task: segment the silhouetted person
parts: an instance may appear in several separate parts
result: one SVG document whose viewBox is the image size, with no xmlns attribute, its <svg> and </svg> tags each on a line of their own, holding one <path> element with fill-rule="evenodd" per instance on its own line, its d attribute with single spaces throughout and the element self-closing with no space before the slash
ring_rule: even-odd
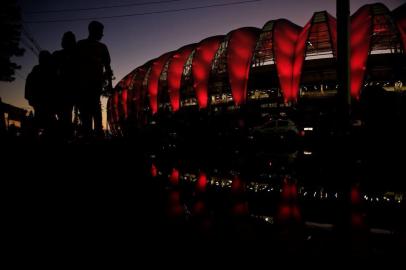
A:
<svg viewBox="0 0 406 270">
<path fill-rule="evenodd" d="M 100 42 L 103 35 L 104 26 L 99 22 L 93 20 L 88 26 L 89 34 L 88 39 L 80 40 L 77 45 L 79 65 L 79 83 L 80 87 L 79 100 L 79 106 L 80 116 L 82 123 L 84 135 L 90 135 L 92 132 L 92 119 L 94 122 L 94 131 L 96 135 L 100 136 L 103 134 L 102 125 L 102 118 L 100 98 L 106 80 L 110 82 L 110 86 L 112 73 L 110 65 L 110 56 L 107 46 Z"/>
<path fill-rule="evenodd" d="M 77 104 L 78 86 L 77 58 L 76 49 L 76 38 L 73 32 L 69 31 L 64 33 L 61 44 L 63 49 L 53 53 L 57 75 L 57 81 L 56 111 L 62 130 L 63 135 L 66 139 L 72 135 L 72 116 L 73 106 Z"/>
<path fill-rule="evenodd" d="M 30 105 L 34 108 L 36 127 L 44 129 L 49 132 L 55 121 L 54 104 L 55 100 L 56 74 L 51 54 L 47 51 L 41 51 L 39 55 L 39 65 L 34 66 L 34 67 L 27 77 L 25 88 L 25 97 Z"/>
</svg>

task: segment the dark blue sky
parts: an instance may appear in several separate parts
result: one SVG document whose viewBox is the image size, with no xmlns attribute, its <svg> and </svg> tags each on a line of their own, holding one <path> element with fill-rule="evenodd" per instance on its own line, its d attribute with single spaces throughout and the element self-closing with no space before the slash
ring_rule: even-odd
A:
<svg viewBox="0 0 406 270">
<path fill-rule="evenodd" d="M 314 11 L 326 10 L 335 16 L 335 0 L 264 0 L 259 2 L 230 6 L 194 10 L 179 12 L 110 19 L 99 19 L 105 26 L 105 35 L 102 41 L 109 47 L 112 60 L 112 65 L 117 81 L 133 69 L 149 60 L 158 56 L 165 52 L 176 49 L 184 45 L 197 42 L 212 35 L 225 34 L 236 28 L 244 26 L 253 26 L 261 28 L 268 20 L 282 18 L 286 18 L 295 23 L 303 26 L 311 17 Z M 34 1 L 26 0 L 19 0 L 25 21 L 85 18 L 147 12 L 233 2 L 237 2 L 242 0 L 187 0 L 168 3 L 120 8 L 114 8 L 99 10 L 40 14 L 26 14 L 35 11 L 80 8 L 151 2 L 146 0 L 121 0 L 117 1 L 109 0 L 47 0 L 38 0 Z M 52 51 L 60 49 L 60 42 L 63 32 L 70 30 L 74 32 L 78 40 L 87 37 L 87 26 L 90 21 L 48 23 L 28 23 L 27 27 L 42 48 Z M 22 78 L 18 77 L 15 82 L 9 83 L 0 82 L 0 96 L 4 101 L 21 107 L 28 108 L 28 103 L 23 99 L 25 78 L 37 61 L 36 57 L 27 49 L 25 55 L 14 60 L 23 67 L 19 72 Z M 369 3 L 378 2 L 373 0 L 351 0 L 351 11 L 353 12 L 363 5 Z M 381 0 L 389 9 L 393 9 L 401 5 L 404 0 Z"/>
</svg>

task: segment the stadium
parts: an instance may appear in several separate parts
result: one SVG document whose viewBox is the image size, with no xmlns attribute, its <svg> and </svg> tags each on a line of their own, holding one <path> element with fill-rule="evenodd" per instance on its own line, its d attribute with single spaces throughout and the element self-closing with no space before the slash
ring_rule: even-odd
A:
<svg viewBox="0 0 406 270">
<path fill-rule="evenodd" d="M 306 25 L 301 27 L 285 19 L 269 20 L 262 28 L 246 27 L 236 29 L 223 36 L 213 36 L 162 55 L 136 68 L 119 81 L 110 95 L 107 104 L 107 116 L 110 129 L 115 135 L 125 135 L 131 127 L 141 127 L 151 123 L 159 122 L 160 116 L 188 114 L 190 112 L 203 112 L 211 114 L 218 114 L 255 108 L 263 113 L 273 109 L 290 108 L 302 103 L 311 104 L 316 100 L 327 108 L 337 94 L 338 85 L 337 76 L 337 26 L 336 19 L 326 11 L 315 12 Z M 391 11 L 383 4 L 378 3 L 362 6 L 351 16 L 350 29 L 350 93 L 354 107 L 359 102 L 363 89 L 369 85 L 379 85 L 389 92 L 403 92 L 406 88 L 406 8 L 405 4 Z"/>
</svg>

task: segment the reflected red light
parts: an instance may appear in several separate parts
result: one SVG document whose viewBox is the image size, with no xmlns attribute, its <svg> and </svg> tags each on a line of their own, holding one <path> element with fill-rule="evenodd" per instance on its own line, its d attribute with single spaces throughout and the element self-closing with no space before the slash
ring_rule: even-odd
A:
<svg viewBox="0 0 406 270">
<path fill-rule="evenodd" d="M 287 220 L 290 216 L 291 212 L 291 207 L 289 205 L 285 204 L 284 204 L 280 206 L 278 211 L 278 215 L 279 219 L 283 220 Z"/>
<path fill-rule="evenodd" d="M 355 227 L 362 227 L 364 224 L 362 215 L 359 213 L 352 213 L 351 216 L 351 225 Z"/>
<path fill-rule="evenodd" d="M 249 212 L 248 204 L 245 202 L 239 202 L 235 204 L 234 205 L 232 209 L 232 213 L 235 215 L 239 215 L 239 216 L 243 215 L 247 215 Z"/>
<path fill-rule="evenodd" d="M 181 84 L 181 80 L 185 63 L 192 52 L 195 46 L 196 45 L 189 45 L 178 50 L 174 55 L 171 60 L 169 64 L 168 71 L 168 88 L 172 110 L 175 111 L 179 110 L 180 104 L 180 95 L 179 91 Z"/>
<path fill-rule="evenodd" d="M 290 197 L 292 198 L 296 198 L 297 196 L 297 185 L 295 184 L 291 184 L 290 187 Z"/>
<path fill-rule="evenodd" d="M 297 221 L 299 221 L 301 218 L 301 216 L 299 208 L 297 205 L 293 205 L 291 210 L 293 218 Z"/>
<path fill-rule="evenodd" d="M 301 215 L 300 210 L 297 204 L 297 194 L 298 192 L 296 183 L 290 181 L 286 176 L 282 183 L 282 188 L 281 199 L 282 201 L 278 209 L 278 217 L 280 221 L 298 221 L 301 219 Z"/>
<path fill-rule="evenodd" d="M 353 186 L 351 189 L 350 195 L 350 199 L 352 204 L 359 204 L 361 201 L 361 195 L 358 187 L 357 186 Z"/>
<path fill-rule="evenodd" d="M 235 176 L 234 180 L 232 181 L 231 188 L 231 192 L 234 193 L 239 193 L 244 192 L 244 186 L 240 178 L 238 177 L 240 176 Z"/>
<path fill-rule="evenodd" d="M 170 183 L 175 186 L 179 184 L 179 171 L 175 168 L 173 168 L 173 169 L 170 176 Z"/>
<path fill-rule="evenodd" d="M 282 197 L 283 199 L 287 199 L 290 198 L 290 190 L 288 186 L 284 186 L 286 187 L 282 188 Z"/>
<path fill-rule="evenodd" d="M 237 106 L 246 102 L 247 90 L 248 78 L 251 65 L 251 61 L 254 50 L 259 36 L 260 30 L 255 28 L 241 28 L 230 33 L 229 43 L 227 53 L 227 57 L 228 73 L 234 102 Z"/>
<path fill-rule="evenodd" d="M 192 71 L 194 82 L 193 86 L 195 91 L 199 107 L 200 108 L 206 108 L 208 103 L 208 82 L 211 68 L 211 64 L 216 53 L 220 45 L 224 38 L 223 36 L 217 36 L 202 40 L 196 48 L 192 63 Z"/>
<path fill-rule="evenodd" d="M 197 201 L 194 205 L 193 210 L 194 214 L 199 215 L 203 214 L 205 211 L 205 203 L 201 200 Z"/>
<path fill-rule="evenodd" d="M 180 199 L 180 195 L 179 191 L 170 191 L 169 198 L 167 214 L 172 217 L 176 217 L 182 215 L 183 213 L 183 208 Z"/>
<path fill-rule="evenodd" d="M 294 183 L 289 183 L 287 179 L 286 178 L 283 182 L 282 191 L 282 198 L 283 200 L 287 200 L 296 199 L 297 197 L 297 185 Z"/>
<path fill-rule="evenodd" d="M 170 203 L 175 204 L 180 203 L 180 192 L 178 191 L 171 191 L 169 195 L 169 199 Z"/>
<path fill-rule="evenodd" d="M 292 205 L 287 204 L 283 204 L 279 206 L 278 213 L 278 217 L 280 221 L 287 221 L 289 220 L 300 221 L 301 217 L 300 209 L 299 208 L 296 204 Z"/>
<path fill-rule="evenodd" d="M 198 179 L 196 186 L 196 188 L 198 192 L 204 192 L 206 190 L 207 182 L 207 178 L 204 172 L 201 172 Z"/>
<path fill-rule="evenodd" d="M 153 163 L 151 166 L 151 175 L 152 177 L 156 177 L 157 175 L 157 169 L 155 165 Z"/>
</svg>

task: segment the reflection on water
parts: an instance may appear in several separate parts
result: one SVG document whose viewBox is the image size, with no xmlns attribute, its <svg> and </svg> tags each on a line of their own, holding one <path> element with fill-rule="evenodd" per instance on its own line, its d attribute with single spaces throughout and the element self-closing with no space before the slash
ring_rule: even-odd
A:
<svg viewBox="0 0 406 270">
<path fill-rule="evenodd" d="M 236 204 L 232 208 L 243 210 L 246 203 L 241 200 L 249 200 L 251 214 L 267 214 L 280 217 L 284 219 L 289 217 L 297 220 L 301 220 L 300 206 L 314 208 L 318 204 L 322 205 L 320 211 L 326 211 L 330 207 L 345 206 L 356 212 L 361 209 L 376 208 L 382 208 L 395 209 L 400 208 L 403 203 L 403 193 L 386 191 L 378 192 L 362 192 L 360 184 L 352 184 L 346 192 L 344 184 L 325 187 L 318 185 L 307 185 L 289 174 L 277 175 L 272 173 L 268 174 L 260 174 L 257 178 L 243 177 L 237 170 L 231 170 L 228 174 L 215 169 L 207 173 L 200 169 L 195 171 L 181 170 L 174 168 L 170 169 L 169 173 L 161 170 L 153 163 L 151 163 L 151 177 L 160 179 L 163 186 L 178 191 L 181 197 L 189 199 L 197 197 L 209 199 L 220 195 L 225 196 Z M 306 216 L 313 216 L 314 209 L 305 210 Z"/>
<path fill-rule="evenodd" d="M 287 176 L 283 179 L 282 186 L 282 190 L 280 196 L 280 202 L 278 207 L 277 220 L 281 222 L 292 222 L 290 221 L 299 222 L 301 217 L 297 199 L 297 184 Z"/>
<path fill-rule="evenodd" d="M 394 138 L 383 131 L 366 132 L 359 130 L 352 130 L 349 135 L 306 127 L 295 137 L 281 136 L 260 137 L 262 132 L 255 134 L 255 129 L 233 128 L 222 128 L 226 121 L 216 129 L 202 128 L 193 134 L 193 128 L 188 128 L 187 133 L 151 143 L 154 147 L 144 149 L 151 177 L 147 180 L 156 185 L 164 197 L 176 196 L 166 204 L 166 224 L 181 235 L 216 242 L 260 241 L 267 245 L 275 243 L 276 249 L 283 247 L 288 251 L 322 254 L 345 250 L 356 255 L 386 253 L 401 249 L 406 243 L 405 179 L 406 173 L 395 153 L 400 150 L 403 141 L 398 137 Z"/>
<path fill-rule="evenodd" d="M 260 238 L 262 234 L 270 234 L 274 237 L 295 242 L 307 241 L 312 242 L 323 234 L 322 239 L 326 239 L 325 234 L 331 234 L 334 239 L 338 239 L 340 234 L 352 235 L 356 232 L 355 237 L 351 237 L 352 244 L 362 250 L 367 242 L 384 235 L 388 237 L 389 245 L 396 245 L 396 237 L 405 232 L 403 227 L 404 221 L 404 201 L 402 193 L 390 192 L 371 192 L 365 191 L 360 183 L 338 183 L 325 186 L 318 184 L 302 182 L 297 176 L 281 170 L 271 171 L 267 173 L 250 174 L 238 169 L 221 169 L 204 166 L 203 168 L 184 166 L 181 161 L 177 161 L 178 167 L 169 168 L 164 166 L 159 167 L 157 159 L 152 159 L 150 163 L 151 169 L 151 181 L 156 182 L 168 197 L 166 214 L 168 219 L 178 225 L 189 227 L 203 235 L 224 234 L 222 227 L 226 225 L 232 234 L 255 239 Z"/>
</svg>

